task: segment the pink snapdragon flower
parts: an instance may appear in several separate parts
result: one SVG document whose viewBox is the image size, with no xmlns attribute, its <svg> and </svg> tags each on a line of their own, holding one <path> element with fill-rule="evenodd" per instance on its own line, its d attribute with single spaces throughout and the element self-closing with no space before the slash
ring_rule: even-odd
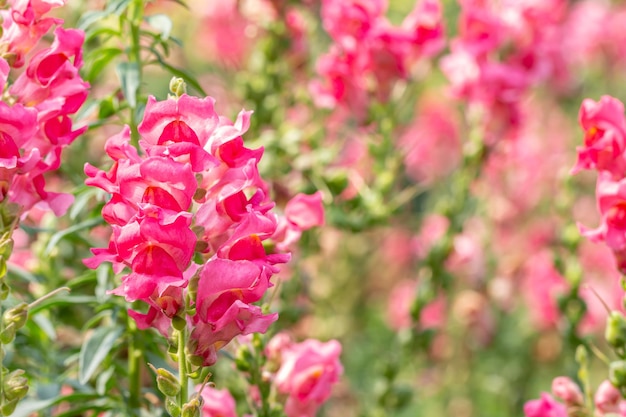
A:
<svg viewBox="0 0 626 417">
<path fill-rule="evenodd" d="M 10 2 L 9 10 L 0 11 L 4 30 L 0 40 L 6 50 L 0 62 L 0 83 L 13 104 L 1 103 L 1 116 L 6 126 L 0 140 L 0 202 L 6 199 L 19 205 L 24 213 L 36 205 L 52 209 L 57 216 L 63 214 L 73 200 L 71 196 L 46 190 L 44 175 L 59 168 L 62 150 L 76 139 L 87 127 L 75 128 L 70 116 L 77 112 L 86 99 L 89 86 L 80 76 L 79 71 L 82 65 L 82 48 L 85 34 L 80 30 L 57 27 L 54 32 L 54 40 L 51 46 L 42 49 L 26 59 L 26 55 L 53 26 L 60 24 L 63 20 L 43 17 L 51 8 L 63 5 L 64 1 L 22 0 Z M 25 70 L 20 73 L 11 85 L 6 86 L 11 67 L 24 66 Z M 19 135 L 15 135 L 15 127 L 19 127 Z"/>
<path fill-rule="evenodd" d="M 285 208 L 284 216 L 280 219 L 279 224 L 273 239 L 280 250 L 285 250 L 294 244 L 301 238 L 302 232 L 325 224 L 325 214 L 322 199 L 322 193 L 319 191 L 313 194 L 309 195 L 301 193 L 293 197 L 287 204 Z"/>
<path fill-rule="evenodd" d="M 341 352 L 341 345 L 335 339 L 325 343 L 312 339 L 308 339 L 303 342 L 286 345 L 282 344 L 283 348 L 280 353 L 281 365 L 274 380 L 279 392 L 288 395 L 285 410 L 287 417 L 313 417 L 320 406 L 330 397 L 332 386 L 336 383 L 343 372 L 343 368 L 339 360 Z"/>
<path fill-rule="evenodd" d="M 108 173 L 86 164 L 87 184 L 101 188 L 112 196 L 102 210 L 103 218 L 114 228 L 107 248 L 93 249 L 94 257 L 84 261 L 92 269 L 103 262 L 111 262 L 116 271 L 129 270 L 121 279 L 121 285 L 111 292 L 132 301 L 141 300 L 149 306 L 147 312 L 128 311 L 140 328 L 155 327 L 166 337 L 171 330 L 171 321 L 174 316 L 185 317 L 189 330 L 189 351 L 209 366 L 217 361 L 217 351 L 237 336 L 266 331 L 278 314 L 265 314 L 257 304 L 271 285 L 270 278 L 279 271 L 276 265 L 289 260 L 288 253 L 266 253 L 263 242 L 275 234 L 278 220 L 271 210 L 275 204 L 266 197 L 267 186 L 260 177 L 257 165 L 263 153 L 262 149 L 252 150 L 245 147 L 241 136 L 249 127 L 250 112 L 241 111 L 235 123 L 215 113 L 213 98 L 201 99 L 184 95 L 163 101 L 149 97 L 143 120 L 139 125 L 141 156 L 131 144 L 128 126 L 107 141 L 106 152 L 114 162 Z M 188 295 L 197 314 L 187 315 L 183 308 Z M 194 279 L 194 291 L 190 295 L 189 284 Z M 193 256 L 204 261 L 196 264 Z"/>
<path fill-rule="evenodd" d="M 554 379 L 552 383 L 552 391 L 553 395 L 562 400 L 568 405 L 572 406 L 581 405 L 584 403 L 584 399 L 583 394 L 579 386 L 573 381 L 567 377 L 562 376 Z"/>
<path fill-rule="evenodd" d="M 548 393 L 542 393 L 540 399 L 535 400 L 531 400 L 525 403 L 524 408 L 524 412 L 526 417 L 568 417 L 566 406 L 562 403 L 558 402 Z"/>
<path fill-rule="evenodd" d="M 557 297 L 565 293 L 569 286 L 564 278 L 555 268 L 552 254 L 546 251 L 540 251 L 529 258 L 523 268 L 522 275 L 523 281 L 522 288 L 523 294 L 527 304 L 532 321 L 540 329 L 547 329 L 556 328 L 561 317 Z"/>
<path fill-rule="evenodd" d="M 11 62 L 12 66 L 17 68 L 22 66 L 25 61 L 25 55 L 32 50 L 42 37 L 54 26 L 64 22 L 60 19 L 45 16 L 51 9 L 65 4 L 65 0 L 13 0 L 8 2 L 10 5 L 10 9 L 0 11 L 3 32 L 0 38 L 0 44 L 5 44 L 8 54 L 12 55 Z"/>
<path fill-rule="evenodd" d="M 494 143 L 504 137 L 513 137 L 524 121 L 520 106 L 531 87 L 547 81 L 561 89 L 566 86 L 569 74 L 561 44 L 562 36 L 559 28 L 564 18 L 565 4 L 563 0 L 556 0 L 546 5 L 540 5 L 533 2 L 515 1 L 494 2 L 464 1 L 459 19 L 459 35 L 451 41 L 451 53 L 441 59 L 441 67 L 450 82 L 450 91 L 454 97 L 467 103 L 471 115 L 484 130 L 487 143 Z"/>
<path fill-rule="evenodd" d="M 348 1 L 324 0 L 322 4 L 322 20 L 324 27 L 334 41 L 328 53 L 321 56 L 317 63 L 317 71 L 320 78 L 313 81 L 310 86 L 317 106 L 332 108 L 340 106 L 356 109 L 355 113 L 358 119 L 363 117 L 369 96 L 382 101 L 387 100 L 395 81 L 408 78 L 411 66 L 418 60 L 432 56 L 443 48 L 443 32 L 441 6 L 438 0 L 425 0 L 418 3 L 415 8 L 399 27 L 393 26 L 386 18 L 387 2 L 382 0 L 370 1 L 352 0 Z"/>
<path fill-rule="evenodd" d="M 587 98 L 582 102 L 579 114 L 579 122 L 585 134 L 584 139 L 584 147 L 577 147 L 578 159 L 572 173 L 574 173 L 582 169 L 595 169 L 599 171 L 608 171 L 621 178 L 626 167 L 626 160 L 623 155 L 626 150 L 626 119 L 624 115 L 624 105 L 618 100 L 609 96 L 604 96 L 597 102 Z"/>
<path fill-rule="evenodd" d="M 237 417 L 236 408 L 236 403 L 230 392 L 226 389 L 219 390 L 206 385 L 201 392 L 201 396 L 203 400 L 201 416 L 206 417 Z M 197 386 L 196 390 L 200 390 L 200 386 Z"/>
<path fill-rule="evenodd" d="M 626 178 L 616 182 L 608 172 L 600 172 L 597 180 L 596 195 L 599 210 L 602 217 L 601 224 L 595 229 L 591 229 L 579 224 L 579 228 L 582 235 L 594 242 L 604 242 L 614 253 L 617 263 L 618 269 L 624 274 L 626 270 Z"/>
<path fill-rule="evenodd" d="M 598 416 L 602 416 L 617 415 L 621 417 L 626 416 L 626 400 L 624 400 L 620 392 L 609 380 L 605 380 L 598 387 L 594 396 L 594 403 Z"/>
</svg>

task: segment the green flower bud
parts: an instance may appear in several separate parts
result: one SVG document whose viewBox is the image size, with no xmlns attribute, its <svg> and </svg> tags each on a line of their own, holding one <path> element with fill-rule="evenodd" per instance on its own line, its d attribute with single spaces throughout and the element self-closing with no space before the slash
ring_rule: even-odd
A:
<svg viewBox="0 0 626 417">
<path fill-rule="evenodd" d="M 15 324 L 16 330 L 22 328 L 25 324 L 28 317 L 28 304 L 24 303 L 21 303 L 16 306 L 12 308 L 5 312 L 3 318 L 4 326 L 8 326 L 10 324 Z"/>
<path fill-rule="evenodd" d="M 621 312 L 615 311 L 611 311 L 607 321 L 605 332 L 605 337 L 607 341 L 611 346 L 616 347 L 624 347 L 626 344 L 626 319 Z"/>
<path fill-rule="evenodd" d="M 180 417 L 181 415 L 181 410 L 180 408 L 173 399 L 169 398 L 167 398 L 165 404 L 166 411 L 170 414 L 171 417 Z"/>
<path fill-rule="evenodd" d="M 17 398 L 9 401 L 3 401 L 2 405 L 0 407 L 0 415 L 5 416 L 7 416 L 12 415 L 19 401 Z"/>
<path fill-rule="evenodd" d="M 180 331 L 184 330 L 187 324 L 185 319 L 181 317 L 177 316 L 173 316 L 175 317 L 172 317 L 172 324 L 173 328 L 179 331 Z"/>
<path fill-rule="evenodd" d="M 609 379 L 611 383 L 615 386 L 619 388 L 626 388 L 626 360 L 620 360 L 618 361 L 614 361 L 610 364 L 609 373 Z"/>
<path fill-rule="evenodd" d="M 14 323 L 11 323 L 5 327 L 0 334 L 0 342 L 3 344 L 8 344 L 12 342 L 14 340 L 16 332 L 16 327 Z"/>
<path fill-rule="evenodd" d="M 196 366 L 202 366 L 204 362 L 204 358 L 203 357 L 199 355 L 189 354 L 187 357 L 188 360 L 191 365 Z"/>
<path fill-rule="evenodd" d="M 5 376 L 3 388 L 5 397 L 8 401 L 19 400 L 24 397 L 27 393 L 29 389 L 28 383 L 28 379 L 22 375 L 26 372 L 23 370 L 19 369 L 12 372 Z"/>
<path fill-rule="evenodd" d="M 0 284 L 0 300 L 6 300 L 10 292 L 10 289 L 8 285 L 3 281 L 1 281 Z M 4 264 L 5 268 L 6 266 L 5 262 L 3 265 L 4 261 L 0 261 L 0 270 Z M 0 277 L 4 276 L 0 274 Z"/>
<path fill-rule="evenodd" d="M 159 368 L 157 371 L 157 380 L 156 378 L 158 388 L 163 394 L 169 397 L 174 397 L 180 392 L 181 388 L 180 384 L 177 378 L 170 372 L 163 368 Z"/>
<path fill-rule="evenodd" d="M 181 417 L 201 417 L 201 409 L 203 402 L 202 398 L 198 394 L 194 394 L 189 402 L 185 404 L 182 409 L 182 413 Z"/>
<path fill-rule="evenodd" d="M 173 77 L 170 82 L 169 85 L 169 91 L 177 97 L 179 97 L 186 93 L 186 85 L 185 81 L 181 78 L 175 77 Z"/>
<path fill-rule="evenodd" d="M 200 276 L 199 273 L 197 273 L 193 275 L 193 276 L 189 281 L 187 288 L 188 294 L 191 300 L 195 303 L 196 299 L 197 299 L 198 285 Z"/>
</svg>

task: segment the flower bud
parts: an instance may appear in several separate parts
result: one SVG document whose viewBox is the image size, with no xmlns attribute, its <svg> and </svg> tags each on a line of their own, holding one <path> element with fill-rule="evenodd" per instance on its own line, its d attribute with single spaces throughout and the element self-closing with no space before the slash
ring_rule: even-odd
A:
<svg viewBox="0 0 626 417">
<path fill-rule="evenodd" d="M 612 311 L 608 317 L 605 332 L 605 337 L 607 341 L 611 346 L 616 347 L 624 347 L 626 344 L 626 320 L 620 311 Z"/>
<path fill-rule="evenodd" d="M 3 344 L 8 344 L 12 342 L 15 337 L 17 329 L 14 323 L 9 323 L 0 333 L 0 342 Z"/>
<path fill-rule="evenodd" d="M 0 415 L 5 416 L 7 416 L 12 415 L 19 401 L 17 398 L 9 401 L 3 401 L 1 406 L 0 407 Z"/>
<path fill-rule="evenodd" d="M 619 391 L 612 383 L 607 380 L 601 383 L 596 392 L 594 398 L 596 409 L 604 415 L 606 413 L 615 413 L 619 412 L 619 403 L 622 397 Z"/>
<path fill-rule="evenodd" d="M 179 331 L 180 331 L 184 330 L 187 324 L 185 319 L 179 316 L 176 316 L 172 317 L 172 324 L 173 328 Z"/>
<path fill-rule="evenodd" d="M 195 273 L 189 281 L 187 289 L 190 299 L 195 302 L 197 297 L 198 286 L 200 275 L 199 273 Z"/>
<path fill-rule="evenodd" d="M 4 395 L 6 400 L 10 401 L 15 400 L 19 400 L 24 397 L 27 393 L 29 389 L 28 382 L 27 378 L 22 375 L 26 372 L 23 370 L 19 369 L 12 372 L 5 376 L 3 387 Z"/>
<path fill-rule="evenodd" d="M 0 281 L 0 300 L 6 300 L 10 292 L 10 288 L 8 286 L 4 281 Z M 0 261 L 0 269 L 2 268 L 3 264 L 4 261 Z M 6 269 L 6 264 L 4 264 L 4 265 Z M 0 274 L 0 277 L 4 276 Z"/>
<path fill-rule="evenodd" d="M 182 78 L 174 77 L 170 80 L 169 87 L 170 92 L 176 96 L 177 97 L 179 97 L 186 93 L 186 84 L 185 82 Z"/>
<path fill-rule="evenodd" d="M 181 417 L 201 417 L 201 409 L 203 402 L 202 398 L 198 394 L 194 394 L 189 402 L 185 404 L 182 409 L 182 413 Z"/>
<path fill-rule="evenodd" d="M 169 398 L 167 398 L 165 404 L 166 411 L 170 414 L 171 417 L 180 417 L 181 415 L 181 410 L 180 408 L 173 399 Z"/>
<path fill-rule="evenodd" d="M 626 360 L 615 361 L 611 362 L 609 370 L 609 379 L 614 386 L 620 388 L 626 388 Z"/>
<path fill-rule="evenodd" d="M 554 379 L 552 383 L 552 392 L 555 396 L 559 398 L 569 405 L 582 405 L 584 401 L 582 392 L 577 384 L 568 377 L 561 376 Z"/>
<path fill-rule="evenodd" d="M 170 372 L 163 368 L 159 368 L 157 371 L 157 385 L 160 392 L 169 397 L 174 397 L 180 392 L 181 388 L 180 384 L 177 378 Z"/>
<path fill-rule="evenodd" d="M 202 366 L 204 363 L 204 359 L 202 356 L 193 354 L 189 354 L 187 357 L 188 360 L 191 365 L 196 366 Z"/>
<path fill-rule="evenodd" d="M 16 306 L 12 308 L 5 312 L 3 318 L 4 326 L 8 326 L 10 324 L 14 324 L 17 331 L 24 326 L 28 317 L 28 304 L 24 303 L 21 303 Z"/>
</svg>

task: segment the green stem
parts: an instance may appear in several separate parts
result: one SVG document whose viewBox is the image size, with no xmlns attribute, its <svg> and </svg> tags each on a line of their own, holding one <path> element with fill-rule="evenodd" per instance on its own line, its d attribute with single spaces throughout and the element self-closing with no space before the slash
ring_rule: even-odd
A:
<svg viewBox="0 0 626 417">
<path fill-rule="evenodd" d="M 188 374 L 186 352 L 185 348 L 186 340 L 186 335 L 187 331 L 185 326 L 183 329 L 178 331 L 178 354 L 179 376 L 179 380 L 181 389 L 179 396 L 179 406 L 181 410 L 189 398 Z"/>
<path fill-rule="evenodd" d="M 142 71 L 140 36 L 140 27 L 143 19 L 144 5 L 143 0 L 132 0 L 128 8 L 128 15 L 127 13 L 130 29 L 130 47 L 128 55 L 129 62 L 137 64 L 137 68 L 139 72 L 139 85 L 141 85 Z M 138 124 L 136 106 L 129 103 L 130 111 L 130 117 L 129 122 L 131 133 L 131 144 L 137 147 L 139 139 Z"/>
<path fill-rule="evenodd" d="M 140 361 L 142 356 L 142 350 L 140 344 L 140 340 L 137 327 L 133 319 L 129 315 L 128 320 L 129 337 L 128 356 L 129 388 L 129 407 L 134 415 L 139 415 L 141 392 L 141 365 Z"/>
</svg>

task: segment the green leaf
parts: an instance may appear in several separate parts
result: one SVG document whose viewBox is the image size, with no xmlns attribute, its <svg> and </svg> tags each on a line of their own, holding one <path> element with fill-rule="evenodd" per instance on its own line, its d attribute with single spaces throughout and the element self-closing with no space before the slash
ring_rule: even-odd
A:
<svg viewBox="0 0 626 417">
<path fill-rule="evenodd" d="M 82 15 L 77 23 L 77 28 L 85 31 L 93 24 L 103 19 L 109 15 L 109 13 L 105 11 L 88 11 Z"/>
<path fill-rule="evenodd" d="M 95 330 L 93 334 L 85 342 L 81 348 L 79 359 L 79 381 L 84 384 L 88 382 L 91 377 L 96 371 L 101 363 L 104 361 L 123 331 L 123 327 L 118 326 L 114 327 L 101 327 Z"/>
<path fill-rule="evenodd" d="M 93 27 L 85 32 L 86 35 L 85 40 L 85 44 L 88 44 L 92 41 L 97 38 L 99 43 L 102 44 L 106 43 L 110 39 L 116 37 L 121 37 L 121 33 L 119 30 L 109 27 Z"/>
<path fill-rule="evenodd" d="M 49 255 L 52 251 L 55 246 L 65 237 L 81 230 L 89 229 L 104 222 L 102 218 L 98 217 L 99 218 L 92 218 L 84 221 L 52 235 L 44 252 L 45 255 Z"/>
<path fill-rule="evenodd" d="M 104 69 L 113 59 L 122 54 L 122 50 L 118 48 L 98 48 L 88 55 L 85 60 L 89 64 L 85 71 L 85 77 L 86 81 L 93 83 L 94 80 L 102 73 Z"/>
<path fill-rule="evenodd" d="M 120 15 L 125 11 L 129 4 L 131 0 L 115 0 L 113 1 L 109 1 L 107 5 L 106 10 L 107 14 L 115 14 L 119 16 Z"/>
<path fill-rule="evenodd" d="M 54 306 L 62 305 L 66 305 L 96 303 L 98 300 L 93 296 L 77 296 L 69 295 L 67 296 L 57 296 L 47 299 L 36 305 L 32 307 L 29 311 L 30 314 L 33 315 L 40 311 L 45 310 Z"/>
<path fill-rule="evenodd" d="M 14 417 L 29 417 L 33 413 L 38 411 L 47 410 L 60 398 L 55 398 L 43 400 L 33 400 L 28 398 L 23 401 L 19 403 L 16 409 L 11 416 Z"/>
<path fill-rule="evenodd" d="M 120 80 L 122 91 L 130 107 L 135 108 L 137 104 L 137 95 L 140 84 L 140 71 L 139 64 L 135 62 L 120 62 L 116 68 L 116 72 Z"/>
<path fill-rule="evenodd" d="M 163 40 L 167 40 L 169 38 L 173 25 L 171 19 L 167 15 L 163 14 L 156 14 L 151 16 L 147 16 L 143 19 L 153 28 L 157 30 L 160 34 L 160 36 Z"/>
</svg>

